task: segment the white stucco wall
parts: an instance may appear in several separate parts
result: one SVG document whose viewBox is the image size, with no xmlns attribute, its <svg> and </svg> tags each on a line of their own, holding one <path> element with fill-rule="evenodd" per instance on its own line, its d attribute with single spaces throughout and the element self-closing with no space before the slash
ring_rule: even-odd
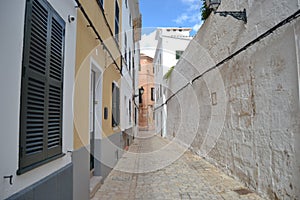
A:
<svg viewBox="0 0 300 200">
<path fill-rule="evenodd" d="M 133 34 L 134 36 L 133 24 L 133 20 L 138 17 L 139 17 L 140 13 L 138 7 L 138 0 L 128 0 L 126 5 L 125 1 L 122 1 L 123 5 L 122 6 L 122 31 L 121 35 L 122 39 L 122 44 L 121 48 L 123 57 L 127 56 L 127 67 L 124 62 L 122 73 L 123 75 L 121 79 L 121 89 L 120 93 L 121 103 L 120 107 L 121 115 L 121 127 L 122 131 L 128 129 L 133 128 L 133 132 L 132 135 L 136 134 L 137 130 L 137 126 L 134 125 L 134 115 L 135 109 L 133 95 L 138 93 L 138 81 L 139 59 L 139 41 L 134 41 Z M 129 99 L 131 102 L 131 115 L 129 115 Z M 125 34 L 126 32 L 127 44 L 127 49 L 125 49 Z M 130 60 L 131 58 L 131 68 L 129 71 L 129 66 Z M 136 102 L 136 105 L 138 105 L 138 98 L 135 98 Z M 129 59 L 129 53 L 132 56 Z M 131 123 L 129 120 L 131 117 Z M 127 55 L 124 53 L 127 52 Z"/>
<path fill-rule="evenodd" d="M 156 99 L 156 107 L 160 105 L 165 101 L 166 97 L 166 91 L 168 91 L 167 86 L 167 80 L 163 78 L 165 74 L 169 71 L 170 68 L 176 65 L 179 60 L 180 59 L 176 59 L 176 51 L 184 51 L 192 39 L 193 38 L 189 37 L 190 29 L 187 28 L 183 30 L 180 28 L 158 28 L 156 33 L 157 45 L 154 60 L 155 76 L 155 80 L 156 96 L 159 96 Z M 162 137 L 166 135 L 166 119 L 167 117 L 166 106 L 155 110 L 156 133 L 161 133 Z M 162 92 L 159 91 L 162 89 Z"/>
<path fill-rule="evenodd" d="M 132 87 L 133 83 L 133 79 L 132 74 L 133 66 L 132 57 L 134 57 L 134 48 L 135 48 L 133 40 L 133 34 L 132 23 L 133 25 L 132 19 L 132 15 L 130 11 L 130 4 L 133 2 L 127 1 L 127 7 L 124 0 L 123 2 L 122 0 L 122 30 L 121 34 L 122 40 L 122 48 L 121 46 L 123 56 L 125 59 L 125 52 L 127 52 L 127 66 L 125 63 L 123 66 L 121 82 L 121 105 L 120 109 L 121 113 L 121 127 L 122 131 L 123 131 L 132 127 L 133 122 L 132 118 L 133 114 L 132 109 L 131 107 L 131 116 L 129 116 L 129 100 L 131 100 L 131 105 L 133 105 L 132 99 L 133 89 Z M 125 49 L 125 33 L 127 36 L 127 49 Z M 129 72 L 129 64 L 131 61 L 131 69 Z M 131 123 L 129 123 L 129 118 L 131 118 Z M 130 15 L 131 17 L 131 25 L 130 22 Z M 131 54 L 131 57 L 129 57 L 129 54 Z M 125 101 L 126 98 L 126 103 Z"/>
<path fill-rule="evenodd" d="M 228 173 L 243 181 L 246 185 L 266 198 L 275 199 L 300 199 L 299 144 L 300 140 L 299 127 L 299 34 L 300 18 L 290 23 L 285 25 L 234 58 L 222 65 L 217 69 L 210 71 L 183 90 L 168 103 L 168 111 L 167 132 L 169 138 L 175 138 L 198 154 L 204 157 Z M 223 2 L 218 10 L 240 10 L 247 8 L 248 24 L 236 20 L 229 16 L 226 18 L 212 14 L 203 25 L 185 52 L 182 59 L 175 68 L 169 81 L 169 86 L 174 93 L 195 77 L 221 61 L 284 19 L 296 12 L 299 8 L 299 0 L 269 1 L 238 1 L 228 0 Z"/>
<path fill-rule="evenodd" d="M 71 162 L 71 157 L 68 153 L 63 157 L 54 161 L 32 170 L 22 175 L 17 176 L 18 164 L 19 157 L 18 153 L 19 145 L 19 125 L 20 103 L 21 75 L 23 44 L 25 9 L 25 0 L 1 0 L 0 15 L 1 35 L 0 39 L 1 47 L 0 59 L 2 72 L 0 74 L 0 83 L 1 101 L 0 108 L 1 112 L 0 117 L 1 136 L 0 145 L 1 149 L 0 154 L 1 163 L 0 168 L 0 199 L 4 199 L 25 188 L 56 171 Z M 73 1 L 49 0 L 50 3 L 57 11 L 66 22 L 65 57 L 64 88 L 63 134 L 63 153 L 73 149 L 73 128 L 72 105 L 75 59 L 76 33 L 76 23 L 68 24 L 68 14 L 72 15 L 76 17 L 76 10 Z M 9 181 L 2 177 L 8 175 L 13 175 L 13 186 L 9 185 Z"/>
</svg>

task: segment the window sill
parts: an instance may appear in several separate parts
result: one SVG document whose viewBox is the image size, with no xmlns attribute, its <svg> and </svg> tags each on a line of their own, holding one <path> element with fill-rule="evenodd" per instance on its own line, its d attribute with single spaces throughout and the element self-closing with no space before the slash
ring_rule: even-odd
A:
<svg viewBox="0 0 300 200">
<path fill-rule="evenodd" d="M 63 153 L 58 155 L 57 155 L 53 157 L 49 158 L 46 160 L 44 160 L 29 166 L 21 169 L 18 169 L 16 174 L 19 175 L 21 175 L 36 168 L 41 166 L 45 164 L 55 160 L 59 158 L 63 157 L 67 154 Z"/>
</svg>

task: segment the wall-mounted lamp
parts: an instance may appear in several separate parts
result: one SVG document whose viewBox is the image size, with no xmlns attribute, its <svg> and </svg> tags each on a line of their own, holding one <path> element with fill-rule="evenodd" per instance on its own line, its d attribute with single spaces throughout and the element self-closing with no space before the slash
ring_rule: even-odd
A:
<svg viewBox="0 0 300 200">
<path fill-rule="evenodd" d="M 139 94 L 134 95 L 133 98 L 138 97 L 143 95 L 144 91 L 143 85 L 140 89 L 139 87 Z"/>
<path fill-rule="evenodd" d="M 220 16 L 227 17 L 228 14 L 236 19 L 244 21 L 244 23 L 247 23 L 247 20 L 246 9 L 242 10 L 244 11 L 216 11 L 220 5 L 221 4 L 221 0 L 206 0 L 206 4 L 209 9 L 213 10 L 216 15 L 217 12 Z"/>
</svg>

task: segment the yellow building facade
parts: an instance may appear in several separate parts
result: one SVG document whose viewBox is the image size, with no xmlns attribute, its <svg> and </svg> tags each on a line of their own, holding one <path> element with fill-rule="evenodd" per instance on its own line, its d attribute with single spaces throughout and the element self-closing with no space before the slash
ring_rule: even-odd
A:
<svg viewBox="0 0 300 200">
<path fill-rule="evenodd" d="M 122 29 L 122 0 L 91 0 L 87 1 L 81 0 L 77 0 L 77 20 L 76 62 L 75 73 L 74 98 L 74 149 L 73 153 L 74 175 L 74 199 L 86 199 L 94 193 L 98 187 L 100 182 L 104 179 L 115 165 L 119 158 L 122 152 L 122 148 L 120 148 L 121 136 L 119 125 L 119 92 L 121 75 L 122 57 L 120 51 L 121 38 L 119 34 Z"/>
</svg>

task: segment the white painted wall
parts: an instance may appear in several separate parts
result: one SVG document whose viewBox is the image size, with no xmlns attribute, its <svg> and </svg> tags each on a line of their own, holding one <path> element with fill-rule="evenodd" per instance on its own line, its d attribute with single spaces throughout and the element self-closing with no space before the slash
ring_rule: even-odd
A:
<svg viewBox="0 0 300 200">
<path fill-rule="evenodd" d="M 0 15 L 1 35 L 0 39 L 1 47 L 0 59 L 2 72 L 0 74 L 0 85 L 1 101 L 0 108 L 1 112 L 0 117 L 1 136 L 0 145 L 1 149 L 0 154 L 1 163 L 0 168 L 0 199 L 4 199 L 29 186 L 56 171 L 71 162 L 70 154 L 67 153 L 64 157 L 34 169 L 22 175 L 18 176 L 16 174 L 18 168 L 19 128 L 20 99 L 21 79 L 21 73 L 23 46 L 23 42 L 25 10 L 25 0 L 1 0 Z M 74 73 L 75 59 L 76 33 L 76 23 L 69 24 L 67 19 L 69 14 L 76 16 L 76 11 L 74 2 L 65 0 L 48 0 L 66 22 L 65 58 L 64 89 L 63 138 L 63 153 L 73 149 L 73 117 L 72 108 Z M 2 178 L 7 175 L 13 175 L 13 186 L 9 185 L 9 181 Z"/>
<path fill-rule="evenodd" d="M 141 43 L 137 42 L 135 44 L 135 53 L 134 57 L 135 63 L 134 62 L 135 66 L 134 68 L 135 72 L 135 79 L 133 80 L 134 82 L 133 94 L 139 94 L 139 75 L 140 57 L 140 44 Z M 136 118 L 136 124 L 133 128 L 133 136 L 136 137 L 138 133 L 138 128 L 139 110 L 139 99 L 137 96 L 132 103 L 134 104 L 132 112 L 134 113 L 134 114 Z M 132 121 L 134 123 L 135 118 L 133 118 Z M 135 107 L 137 110 L 136 114 L 135 112 Z"/>
<path fill-rule="evenodd" d="M 243 181 L 246 185 L 260 194 L 264 197 L 272 199 L 300 199 L 299 144 L 299 50 L 299 30 L 300 18 L 279 29 L 266 38 L 255 44 L 247 50 L 216 69 L 208 73 L 187 87 L 168 103 L 168 137 L 172 138 L 175 132 L 176 139 L 225 171 Z M 246 24 L 229 16 L 225 18 L 218 15 L 211 15 L 202 26 L 196 36 L 183 55 L 184 59 L 180 60 L 172 74 L 168 87 L 175 92 L 195 77 L 221 61 L 284 19 L 296 12 L 299 7 L 299 0 L 267 1 L 239 0 L 222 1 L 219 10 L 238 10 L 247 9 L 248 23 Z M 213 101 L 212 94 L 216 94 Z"/>
<path fill-rule="evenodd" d="M 146 55 L 152 58 L 154 58 L 157 45 L 157 41 L 158 42 L 155 38 L 156 38 L 156 30 L 155 30 L 151 33 L 147 34 L 143 34 L 140 42 L 141 52 L 141 53 Z M 145 29 L 144 27 L 143 29 Z"/>
<path fill-rule="evenodd" d="M 133 19 L 139 17 L 138 0 L 127 0 L 127 7 L 125 0 L 124 0 L 122 7 L 123 11 L 122 12 L 122 31 L 121 35 L 122 39 L 122 53 L 124 57 L 127 56 L 127 67 L 124 63 L 122 72 L 123 76 L 121 79 L 121 127 L 122 131 L 132 128 L 135 135 L 137 130 L 137 126 L 134 126 L 134 111 L 135 106 L 133 98 L 132 98 L 134 94 L 138 94 L 138 80 L 139 58 L 139 41 L 135 42 L 133 39 L 134 30 L 133 32 Z M 129 115 L 129 99 L 131 102 L 131 115 Z M 125 49 L 125 33 L 127 40 L 127 49 Z M 138 98 L 135 98 L 136 102 L 136 105 L 138 105 Z M 131 67 L 129 69 L 129 63 L 131 63 Z M 124 53 L 127 52 L 127 55 Z M 128 61 L 131 59 L 131 62 Z M 129 120 L 131 117 L 131 121 Z"/>
<path fill-rule="evenodd" d="M 121 92 L 120 90 L 121 105 L 120 109 L 121 113 L 121 127 L 122 131 L 123 131 L 132 127 L 132 119 L 130 124 L 129 122 L 129 118 L 132 118 L 133 115 L 129 116 L 129 100 L 133 101 L 132 100 L 132 96 L 133 90 L 132 86 L 133 82 L 132 71 L 133 66 L 132 65 L 133 62 L 131 60 L 131 69 L 129 72 L 129 64 L 130 59 L 132 60 L 134 49 L 133 35 L 132 26 L 132 18 L 130 23 L 130 16 L 132 15 L 130 11 L 130 5 L 132 2 L 127 0 L 127 7 L 125 1 L 126 0 L 122 1 L 122 31 L 121 35 L 122 39 L 122 52 L 124 59 L 127 51 L 127 66 L 124 62 L 122 73 L 123 73 L 123 77 L 121 79 Z M 125 33 L 127 36 L 127 49 L 125 49 Z M 130 53 L 131 57 L 128 57 Z M 125 101 L 126 98 L 126 103 Z"/>
<path fill-rule="evenodd" d="M 171 67 L 176 65 L 178 61 L 176 58 L 176 51 L 185 51 L 185 50 L 192 39 L 192 37 L 189 37 L 191 29 L 189 28 L 158 28 L 156 34 L 157 45 L 154 59 L 155 77 L 155 85 L 157 97 L 156 103 L 156 107 L 162 104 L 166 100 L 167 90 L 168 92 L 167 85 L 167 81 L 163 77 L 169 70 Z M 167 107 L 165 106 L 155 111 L 156 133 L 162 132 L 162 136 L 166 137 L 166 127 L 167 111 Z M 160 92 L 161 88 L 164 91 Z"/>
</svg>

